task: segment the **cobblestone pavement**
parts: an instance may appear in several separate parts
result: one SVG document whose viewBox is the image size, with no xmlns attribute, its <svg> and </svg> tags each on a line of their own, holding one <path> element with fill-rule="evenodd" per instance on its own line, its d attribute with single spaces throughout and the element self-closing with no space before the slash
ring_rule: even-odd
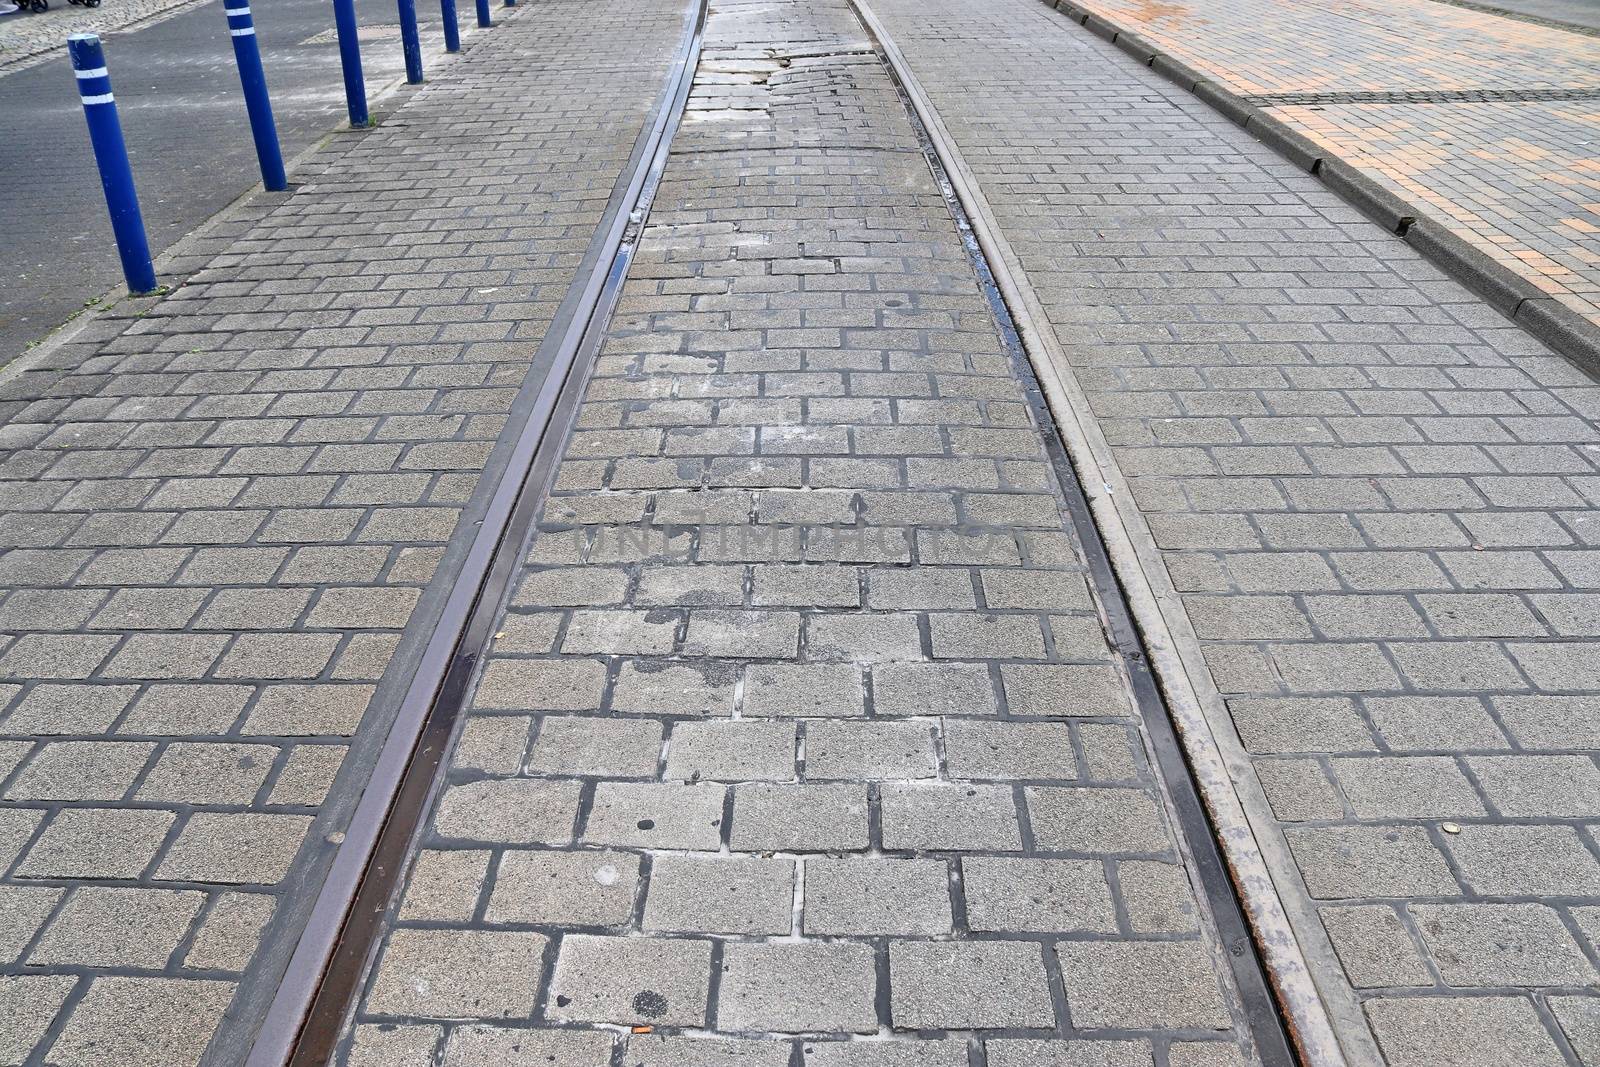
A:
<svg viewBox="0 0 1600 1067">
<path fill-rule="evenodd" d="M 1428 0 L 1354 0 L 1332 5 L 1306 0 L 1073 0 L 1081 7 L 1145 37 L 1301 130 L 1328 151 L 1371 173 L 1484 252 L 1581 314 L 1600 324 L 1600 118 L 1600 44 L 1594 37 Z M 1570 90 L 1573 101 L 1539 99 L 1536 90 Z M 1310 95 L 1303 106 L 1281 106 L 1276 97 L 1286 93 Z M 1418 102 L 1385 102 L 1382 93 L 1415 93 Z"/>
<path fill-rule="evenodd" d="M 196 0 L 106 0 L 96 9 L 67 4 L 66 0 L 55 0 L 47 11 L 41 13 L 21 12 L 0 18 L 0 73 L 21 65 L 42 54 L 60 48 L 66 36 L 75 33 L 97 33 L 103 35 L 177 11 L 192 4 Z M 4 0 L 5 7 L 10 11 L 10 0 Z"/>
<path fill-rule="evenodd" d="M 545 328 L 571 280 L 678 45 L 683 15 L 678 2 L 546 0 L 499 27 L 374 131 L 337 135 L 300 170 L 294 195 L 262 197 L 207 236 L 183 265 L 189 282 L 165 299 L 130 302 L 0 387 L 3 500 L 0 565 L 0 746 L 0 1063 L 171 1066 L 196 1063 L 233 1000 L 209 1058 L 236 1063 L 274 981 L 420 649 L 482 501 L 479 473 L 501 461 L 492 450 Z"/>
<path fill-rule="evenodd" d="M 0 227 L 0 261 L 7 265 L 6 284 L 0 291 L 0 367 L 86 306 L 124 283 L 76 87 L 65 52 L 63 27 L 51 58 L 26 70 L 11 70 L 0 79 L 9 105 L 0 110 L 0 187 L 6 190 Z M 259 170 L 221 4 L 175 9 L 172 17 L 120 33 L 107 45 L 108 62 L 151 249 L 158 256 L 259 182 Z M 328 0 L 274 0 L 270 8 L 257 8 L 258 37 L 283 155 L 292 160 L 347 120 L 338 48 L 322 39 L 333 18 Z M 372 97 L 405 76 L 394 0 L 357 0 L 365 78 Z M 426 73 L 438 76 L 443 51 L 438 14 L 419 12 Z M 479 32 L 469 18 L 463 34 Z"/>
<path fill-rule="evenodd" d="M 1206 105 L 1035 0 L 992 0 L 981 12 L 957 0 L 873 0 L 961 147 L 1047 310 L 1075 379 L 1159 549 L 1157 581 L 1182 595 L 1168 622 L 1193 634 L 1242 747 L 1241 790 L 1268 800 L 1258 834 L 1281 851 L 1280 891 L 1300 908 L 1298 928 L 1353 1063 L 1412 1067 L 1548 1067 L 1600 1063 L 1600 872 L 1592 826 L 1599 813 L 1600 625 L 1600 388 Z"/>
<path fill-rule="evenodd" d="M 342 1059 L 352 1067 L 534 1063 L 702 1067 L 1101 1064 L 1233 1067 L 1254 1061 L 1206 913 L 1196 901 L 1120 670 L 1108 648 L 1040 434 L 896 91 L 843 0 L 721 0 L 713 7 L 692 100 L 575 430 L 479 683 L 450 770 Z"/>
</svg>

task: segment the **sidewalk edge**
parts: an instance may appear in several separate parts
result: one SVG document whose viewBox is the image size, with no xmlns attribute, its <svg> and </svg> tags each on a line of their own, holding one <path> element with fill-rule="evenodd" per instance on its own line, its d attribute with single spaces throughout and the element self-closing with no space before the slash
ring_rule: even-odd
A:
<svg viewBox="0 0 1600 1067">
<path fill-rule="evenodd" d="M 1284 843 L 1275 836 L 1265 798 L 1200 657 L 1200 647 L 1160 561 L 1159 552 L 1058 341 L 1018 257 L 1003 234 L 977 180 L 908 64 L 903 64 L 906 91 L 931 136 L 940 142 L 954 190 L 975 224 L 974 229 L 1007 303 L 1022 312 L 1015 320 L 1067 450 L 1078 469 L 1095 518 L 1149 652 L 1152 667 L 1168 701 L 1180 737 L 1297 1048 L 1307 1067 L 1348 1067 L 1382 1062 L 1353 998 L 1338 1006 L 1340 1017 L 1361 1027 L 1360 1057 L 1348 1060 L 1333 1026 L 1333 1014 L 1312 979 L 1311 959 L 1320 967 L 1340 968 L 1297 882 L 1281 888 L 1272 871 L 1293 872 Z M 1301 925 L 1314 932 L 1309 946 L 1296 931 Z M 864 18 L 881 25 L 866 4 L 858 5 Z M 894 47 L 890 35 L 879 33 L 887 49 Z"/>
<path fill-rule="evenodd" d="M 1302 170 L 1314 176 L 1348 204 L 1399 237 L 1440 270 L 1490 303 L 1496 310 L 1589 375 L 1600 380 L 1600 325 L 1576 312 L 1457 234 L 1452 228 L 1391 189 L 1371 173 L 1330 152 L 1300 130 L 1214 80 L 1209 74 L 1166 52 L 1151 40 L 1069 0 L 1041 0 L 1209 105 Z"/>
<path fill-rule="evenodd" d="M 10 360 L 0 364 L 0 386 L 22 373 L 58 368 L 39 368 L 38 364 L 60 348 L 72 343 L 87 327 L 107 318 L 128 318 L 128 309 L 152 306 L 186 283 L 193 271 L 177 269 L 179 262 L 195 253 L 195 245 L 220 226 L 239 218 L 246 210 L 259 206 L 270 208 L 286 201 L 297 188 L 296 174 L 311 157 L 326 149 L 331 138 L 344 134 L 364 135 L 367 131 L 354 129 L 343 119 L 284 162 L 290 188 L 281 192 L 266 191 L 259 179 L 152 258 L 161 288 L 154 294 L 130 295 L 125 284 L 117 284 L 86 302 L 83 310 L 54 326 Z M 412 87 L 401 72 L 368 98 L 374 128 L 400 108 L 404 101 L 394 99 L 406 90 L 420 90 L 427 82 Z M 424 48 L 424 58 L 451 64 L 464 52 L 470 36 L 464 32 L 462 53 L 444 53 L 442 44 Z M 508 18 L 522 9 L 512 7 L 502 17 Z"/>
</svg>

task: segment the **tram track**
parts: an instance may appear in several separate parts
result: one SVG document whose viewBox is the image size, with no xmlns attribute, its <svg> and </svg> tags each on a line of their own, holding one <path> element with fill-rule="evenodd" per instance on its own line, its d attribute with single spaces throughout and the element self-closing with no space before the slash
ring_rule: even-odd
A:
<svg viewBox="0 0 1600 1067">
<path fill-rule="evenodd" d="M 548 491 L 663 173 L 694 82 L 709 0 L 694 0 L 668 81 L 602 220 L 599 234 L 546 339 L 552 361 L 516 438 L 509 465 L 494 494 L 333 864 L 247 1062 L 247 1067 L 310 1067 L 331 1062 L 370 966 L 418 833 L 440 788 L 452 737 Z M 1038 380 L 1024 338 L 1037 332 L 1027 309 L 1009 302 L 981 230 L 984 224 L 968 212 L 947 142 L 926 123 L 903 58 L 863 0 L 847 0 L 893 83 L 949 210 L 1035 419 L 1044 430 L 1048 456 L 1065 494 L 1067 516 L 1080 542 L 1113 649 L 1121 659 L 1198 886 L 1204 892 L 1259 1060 L 1266 1067 L 1296 1064 L 1294 1027 L 1280 1010 L 1273 977 L 1264 960 L 1178 731 L 1097 517 Z"/>
</svg>

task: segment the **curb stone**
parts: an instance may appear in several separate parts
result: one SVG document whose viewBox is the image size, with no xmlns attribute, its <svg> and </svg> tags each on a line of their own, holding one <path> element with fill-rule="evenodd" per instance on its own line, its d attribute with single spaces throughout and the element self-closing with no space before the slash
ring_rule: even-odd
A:
<svg viewBox="0 0 1600 1067">
<path fill-rule="evenodd" d="M 1600 381 L 1600 326 L 1555 300 L 1523 276 L 1495 260 L 1363 170 L 1332 154 L 1299 130 L 1223 86 L 1189 64 L 1164 52 L 1144 38 L 1066 0 L 1041 0 L 1206 103 L 1297 166 L 1320 179 L 1329 190 L 1402 239 L 1436 267 L 1489 302 L 1496 310 L 1592 377 Z"/>
</svg>

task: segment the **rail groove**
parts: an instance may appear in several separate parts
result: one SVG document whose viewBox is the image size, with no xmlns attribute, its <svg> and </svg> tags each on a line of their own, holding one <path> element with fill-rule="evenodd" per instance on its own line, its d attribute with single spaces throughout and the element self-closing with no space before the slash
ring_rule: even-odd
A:
<svg viewBox="0 0 1600 1067">
<path fill-rule="evenodd" d="M 956 227 L 1036 420 L 1044 428 L 1047 453 L 1063 491 L 1065 509 L 1081 543 L 1090 582 L 1104 609 L 1107 635 L 1124 668 L 1159 771 L 1190 862 L 1206 900 L 1262 1067 L 1294 1067 L 1299 1064 L 1297 1030 L 1274 994 L 1279 985 L 1264 958 L 1238 889 L 1239 874 L 1219 843 L 1222 836 L 1202 795 L 1204 791 L 1190 763 L 1191 753 L 1176 728 L 1157 671 L 1123 583 L 1124 576 L 1104 538 L 1096 511 L 1060 432 L 1054 407 L 1047 399 L 1033 360 L 1050 358 L 1023 338 L 1038 338 L 1043 333 L 1026 301 L 1014 299 L 1018 284 L 1005 260 L 997 254 L 989 223 L 967 207 L 975 194 L 962 173 L 957 153 L 898 48 L 864 0 L 846 0 L 861 23 L 897 89 Z"/>
<path fill-rule="evenodd" d="M 544 499 L 665 167 L 672 139 L 683 115 L 700 53 L 709 0 L 691 0 L 682 41 L 659 100 L 640 136 L 597 229 L 597 236 L 531 365 L 549 364 L 516 437 L 505 472 L 497 485 L 417 669 L 247 1059 L 244 1067 L 321 1067 L 331 1061 L 372 956 L 414 838 L 438 788 L 440 770 L 475 671 Z"/>
</svg>

